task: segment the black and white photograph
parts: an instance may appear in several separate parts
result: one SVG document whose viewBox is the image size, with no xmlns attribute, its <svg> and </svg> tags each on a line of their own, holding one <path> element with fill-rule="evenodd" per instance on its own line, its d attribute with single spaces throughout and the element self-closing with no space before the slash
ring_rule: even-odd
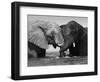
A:
<svg viewBox="0 0 100 82">
<path fill-rule="evenodd" d="M 23 2 L 13 2 L 11 7 L 12 13 L 11 18 L 12 30 L 11 35 L 12 39 L 11 58 L 11 78 L 15 80 L 35 79 L 48 78 L 66 77 L 81 76 L 93 75 L 97 75 L 97 7 L 91 6 L 70 5 L 52 4 L 39 3 Z"/>
<path fill-rule="evenodd" d="M 80 64 L 78 65 L 87 64 L 88 62 L 88 55 L 87 51 L 88 37 L 87 38 L 88 30 L 88 17 L 83 17 L 59 16 L 34 15 L 27 15 L 27 19 L 28 27 L 27 25 L 28 33 L 28 67 L 37 66 L 41 66 L 58 65 L 75 65 Z"/>
</svg>

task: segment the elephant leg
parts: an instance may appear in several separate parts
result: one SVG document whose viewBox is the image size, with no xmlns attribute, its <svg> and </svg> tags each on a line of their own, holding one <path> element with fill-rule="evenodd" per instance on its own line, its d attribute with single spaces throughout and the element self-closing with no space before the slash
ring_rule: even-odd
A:
<svg viewBox="0 0 100 82">
<path fill-rule="evenodd" d="M 45 57 L 46 53 L 46 50 L 41 48 L 30 42 L 28 42 L 28 49 L 29 55 L 32 54 L 34 58 L 35 57 Z"/>
<path fill-rule="evenodd" d="M 75 47 L 71 47 L 69 48 L 70 52 L 70 55 L 68 56 L 79 56 L 79 49 L 77 47 L 73 48 Z"/>
<path fill-rule="evenodd" d="M 60 52 L 59 58 L 60 57 L 64 57 L 65 53 L 64 52 Z"/>
<path fill-rule="evenodd" d="M 37 53 L 34 49 L 32 50 L 28 48 L 28 58 L 33 58 L 31 57 L 37 58 Z"/>
<path fill-rule="evenodd" d="M 38 57 L 41 57 L 39 58 L 44 57 L 46 56 L 46 50 L 44 49 L 40 49 L 38 52 Z"/>
<path fill-rule="evenodd" d="M 71 53 L 69 55 L 71 58 L 74 54 L 74 50 L 72 49 L 74 49 L 72 44 L 69 48 L 69 52 Z"/>
<path fill-rule="evenodd" d="M 64 51 L 67 49 L 65 47 L 65 50 L 62 46 L 62 48 L 60 48 L 60 53 L 59 57 L 65 57 L 65 55 Z"/>
<path fill-rule="evenodd" d="M 70 55 L 68 56 L 72 56 L 70 57 L 75 56 L 79 56 L 79 44 L 77 43 L 76 42 L 74 47 L 72 44 L 69 48 L 70 52 Z"/>
<path fill-rule="evenodd" d="M 28 41 L 28 58 L 36 57 L 34 58 L 38 57 L 37 50 L 36 52 L 35 45 L 34 44 Z"/>
</svg>

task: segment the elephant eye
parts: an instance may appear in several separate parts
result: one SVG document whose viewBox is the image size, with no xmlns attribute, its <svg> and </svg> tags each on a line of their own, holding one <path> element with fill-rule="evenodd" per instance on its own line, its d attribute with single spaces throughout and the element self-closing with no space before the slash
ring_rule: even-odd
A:
<svg viewBox="0 0 100 82">
<path fill-rule="evenodd" d="M 72 30 L 71 32 L 72 33 L 70 34 L 75 36 L 77 33 L 77 31 L 76 30 Z"/>
<path fill-rule="evenodd" d="M 68 30 L 67 35 L 70 35 L 70 31 L 69 32 Z"/>
<path fill-rule="evenodd" d="M 54 36 L 55 34 L 55 32 L 53 30 L 51 33 L 51 36 Z"/>
<path fill-rule="evenodd" d="M 67 29 L 65 33 L 68 35 L 70 35 L 71 31 L 70 33 L 70 29 Z M 65 30 L 64 29 L 64 31 L 65 31 Z"/>
<path fill-rule="evenodd" d="M 75 43 L 73 43 L 73 47 L 75 47 Z"/>
</svg>

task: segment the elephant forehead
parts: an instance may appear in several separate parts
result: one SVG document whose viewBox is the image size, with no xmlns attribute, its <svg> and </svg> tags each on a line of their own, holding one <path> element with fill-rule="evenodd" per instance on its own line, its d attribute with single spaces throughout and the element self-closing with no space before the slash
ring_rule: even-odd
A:
<svg viewBox="0 0 100 82">
<path fill-rule="evenodd" d="M 51 32 L 58 33 L 60 31 L 60 27 L 56 24 L 52 23 L 53 24 L 50 24 L 46 27 L 48 27 L 47 34 L 53 33 Z"/>
<path fill-rule="evenodd" d="M 50 32 L 58 30 L 54 27 L 48 28 L 48 31 L 46 32 Z"/>
<path fill-rule="evenodd" d="M 65 26 L 66 27 L 62 29 L 63 36 L 64 35 L 67 36 L 65 35 L 70 35 L 71 31 L 71 29 Z"/>
<path fill-rule="evenodd" d="M 30 27 L 34 30 L 37 30 L 39 26 L 42 28 L 43 28 L 47 35 L 51 34 L 51 32 L 58 33 L 60 29 L 59 25 L 54 22 L 46 21 L 42 21 L 38 20 L 38 21 L 33 22 Z"/>
</svg>

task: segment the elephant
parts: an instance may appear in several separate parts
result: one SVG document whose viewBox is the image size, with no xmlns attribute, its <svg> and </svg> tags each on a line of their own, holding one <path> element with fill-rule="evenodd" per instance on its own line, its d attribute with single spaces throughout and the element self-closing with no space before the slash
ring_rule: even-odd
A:
<svg viewBox="0 0 100 82">
<path fill-rule="evenodd" d="M 88 50 L 87 46 L 88 48 L 87 43 L 87 28 L 85 28 L 83 29 L 84 33 L 84 34 L 79 42 L 75 42 L 75 48 L 72 44 L 69 48 L 70 52 L 70 54 L 69 56 L 87 56 L 87 48 Z"/>
<path fill-rule="evenodd" d="M 54 22 L 39 20 L 35 21 L 30 21 L 28 25 L 28 54 L 31 54 L 32 56 L 39 57 L 45 57 L 46 55 L 46 49 L 48 49 L 48 45 L 51 44 L 55 47 L 54 43 L 55 44 L 56 44 L 60 46 L 63 45 L 64 41 L 63 37 L 61 33 L 61 29 L 59 25 Z M 34 56 L 34 51 L 36 53 Z"/>
<path fill-rule="evenodd" d="M 60 48 L 60 56 L 58 57 L 64 57 L 65 55 L 64 51 L 65 52 L 68 48 L 70 52 L 69 56 L 72 56 L 70 57 L 75 56 L 87 56 L 87 28 L 85 28 L 81 25 L 75 21 L 71 20 L 73 21 L 71 21 L 66 24 L 64 24 L 60 26 L 61 28 L 61 32 L 64 40 L 64 44 L 61 46 L 59 46 Z M 55 46 L 57 46 L 59 45 L 55 44 Z"/>
</svg>

